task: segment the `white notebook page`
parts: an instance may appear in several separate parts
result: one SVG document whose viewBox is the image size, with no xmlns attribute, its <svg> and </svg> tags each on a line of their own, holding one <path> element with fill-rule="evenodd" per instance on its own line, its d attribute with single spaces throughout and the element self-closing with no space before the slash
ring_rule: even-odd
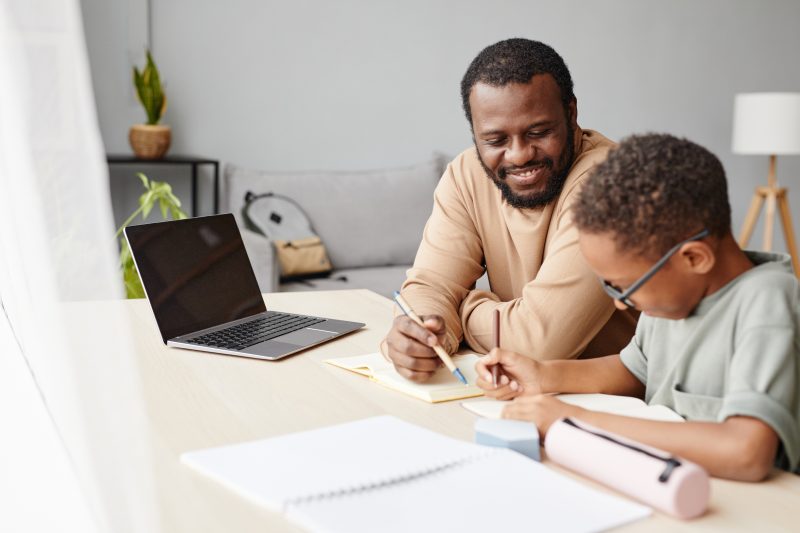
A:
<svg viewBox="0 0 800 533">
<path fill-rule="evenodd" d="M 405 482 L 378 488 L 367 492 L 344 495 L 333 499 L 309 501 L 290 506 L 287 512 L 289 518 L 312 531 L 331 533 L 367 533 L 446 532 L 469 533 L 533 531 L 586 532 L 612 528 L 649 516 L 649 508 L 585 486 L 519 454 L 508 450 L 497 449 L 492 455 Z"/>
<path fill-rule="evenodd" d="M 559 394 L 557 398 L 567 403 L 591 410 L 640 418 L 665 421 L 675 421 L 680 422 L 684 420 L 681 416 L 665 406 L 659 405 L 648 405 L 640 399 L 631 397 L 601 394 Z M 464 408 L 482 417 L 496 419 L 501 418 L 503 408 L 511 402 L 489 399 L 460 402 Z"/>
<path fill-rule="evenodd" d="M 299 499 L 375 485 L 412 476 L 485 453 L 484 448 L 471 443 L 450 438 L 390 416 L 380 416 L 339 425 L 239 444 L 185 453 L 181 457 L 182 462 L 214 478 L 248 497 L 261 501 L 274 508 L 281 508 L 288 502 Z"/>
<path fill-rule="evenodd" d="M 287 517 L 313 531 L 345 532 L 428 531 L 439 533 L 449 531 L 461 533 L 495 531 L 535 528 L 544 531 L 596 531 L 620 525 L 647 516 L 650 509 L 615 496 L 591 489 L 515 452 L 483 446 L 446 437 L 390 416 L 381 416 L 335 426 L 241 444 L 186 453 L 181 456 L 183 462 L 257 503 L 285 512 Z"/>
</svg>

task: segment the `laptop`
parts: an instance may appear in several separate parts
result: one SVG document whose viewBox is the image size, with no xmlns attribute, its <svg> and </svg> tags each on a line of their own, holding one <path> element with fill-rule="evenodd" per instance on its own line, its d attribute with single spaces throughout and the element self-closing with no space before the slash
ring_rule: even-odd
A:
<svg viewBox="0 0 800 533">
<path fill-rule="evenodd" d="M 320 317 L 284 313 L 267 310 L 235 220 L 232 213 L 126 227 L 124 232 L 143 286 L 164 342 L 167 346 L 231 355 L 271 360 L 279 359 L 362 328 L 366 324 Z"/>
</svg>

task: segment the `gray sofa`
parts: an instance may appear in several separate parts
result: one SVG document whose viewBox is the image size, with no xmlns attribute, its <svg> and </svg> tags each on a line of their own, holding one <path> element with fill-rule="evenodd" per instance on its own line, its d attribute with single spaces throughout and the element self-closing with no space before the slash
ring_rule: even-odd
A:
<svg viewBox="0 0 800 533">
<path fill-rule="evenodd" d="M 367 171 L 303 172 L 279 172 L 251 170 L 228 164 L 223 175 L 222 206 L 235 215 L 262 292 L 366 288 L 386 296 L 398 289 L 405 278 L 406 271 L 412 264 L 421 239 L 423 229 L 432 209 L 434 189 L 445 168 L 446 158 L 437 154 L 426 162 L 409 167 Z M 241 214 L 247 190 L 257 194 L 272 192 L 289 196 L 301 205 L 327 248 L 334 271 L 329 278 L 280 284 L 277 260 L 271 243 L 264 237 L 246 229 Z"/>
</svg>

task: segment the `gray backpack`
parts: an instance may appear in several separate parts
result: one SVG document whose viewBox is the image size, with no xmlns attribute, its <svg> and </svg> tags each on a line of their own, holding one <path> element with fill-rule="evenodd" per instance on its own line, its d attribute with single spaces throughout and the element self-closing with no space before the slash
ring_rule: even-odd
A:
<svg viewBox="0 0 800 533">
<path fill-rule="evenodd" d="M 247 228 L 268 238 L 274 246 L 281 268 L 281 282 L 301 280 L 328 276 L 333 269 L 325 248 L 320 238 L 314 231 L 310 221 L 304 211 L 297 202 L 286 196 L 270 192 L 265 194 L 256 195 L 248 191 L 245 196 L 245 205 L 242 210 L 242 215 Z"/>
</svg>

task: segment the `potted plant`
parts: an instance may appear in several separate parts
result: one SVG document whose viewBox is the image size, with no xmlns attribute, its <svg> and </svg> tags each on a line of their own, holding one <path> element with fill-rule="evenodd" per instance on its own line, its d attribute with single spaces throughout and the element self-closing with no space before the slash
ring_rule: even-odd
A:
<svg viewBox="0 0 800 533">
<path fill-rule="evenodd" d="M 160 75 L 148 49 L 146 55 L 147 62 L 145 68 L 140 72 L 136 66 L 133 67 L 133 80 L 138 99 L 142 104 L 147 115 L 147 123 L 131 126 L 129 133 L 129 141 L 136 156 L 143 159 L 159 159 L 165 155 L 171 143 L 171 131 L 169 126 L 158 124 L 167 107 L 167 99 L 161 83 Z"/>
<path fill-rule="evenodd" d="M 168 213 L 174 221 L 188 218 L 187 214 L 180 208 L 181 202 L 172 192 L 171 186 L 165 182 L 150 181 L 144 173 L 137 173 L 146 191 L 139 197 L 139 206 L 117 230 L 115 237 L 120 239 L 120 265 L 123 277 L 127 298 L 144 298 L 145 294 L 127 242 L 122 234 L 123 230 L 141 213 L 142 221 L 146 219 L 155 205 L 159 205 L 163 218 L 167 219 Z"/>
</svg>

